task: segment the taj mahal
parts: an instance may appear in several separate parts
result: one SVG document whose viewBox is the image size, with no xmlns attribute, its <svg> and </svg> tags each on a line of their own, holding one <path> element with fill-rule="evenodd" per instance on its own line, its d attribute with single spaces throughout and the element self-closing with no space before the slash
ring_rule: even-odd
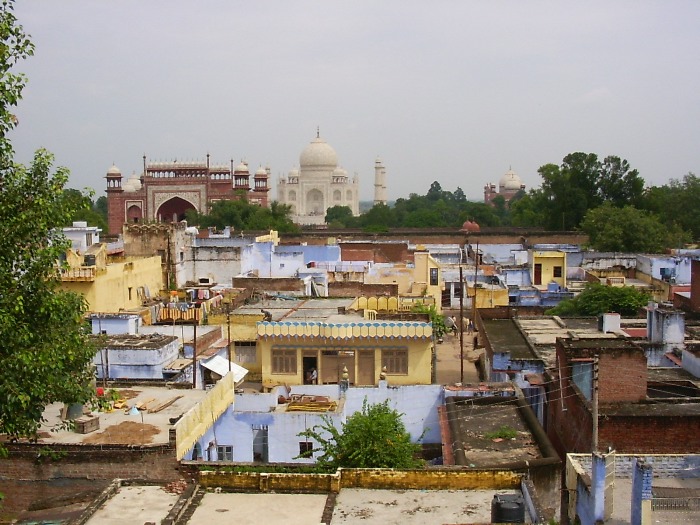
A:
<svg viewBox="0 0 700 525">
<path fill-rule="evenodd" d="M 277 201 L 291 207 L 293 222 L 302 225 L 324 225 L 327 209 L 336 206 L 347 206 L 355 217 L 359 215 L 359 181 L 357 175 L 350 178 L 346 170 L 339 166 L 336 151 L 322 139 L 317 130 L 317 136 L 301 153 L 299 159 L 299 168 L 292 169 L 285 178 L 280 178 L 277 185 Z M 386 203 L 386 170 L 378 158 L 375 163 L 375 203 Z"/>
</svg>

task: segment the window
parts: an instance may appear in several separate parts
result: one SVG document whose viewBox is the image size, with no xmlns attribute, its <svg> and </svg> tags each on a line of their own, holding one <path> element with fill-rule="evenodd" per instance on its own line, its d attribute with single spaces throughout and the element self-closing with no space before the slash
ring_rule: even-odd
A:
<svg viewBox="0 0 700 525">
<path fill-rule="evenodd" d="M 553 269 L 553 277 L 556 277 L 561 278 L 562 276 L 562 267 L 560 266 L 554 266 Z"/>
<path fill-rule="evenodd" d="M 233 446 L 226 446 L 218 445 L 217 448 L 217 461 L 233 461 Z"/>
<path fill-rule="evenodd" d="M 256 342 L 235 342 L 234 347 L 235 361 L 239 363 L 256 363 Z"/>
<path fill-rule="evenodd" d="M 313 454 L 313 443 L 309 442 L 299 442 L 299 456 L 303 458 L 311 458 Z"/>
<path fill-rule="evenodd" d="M 286 350 L 272 349 L 272 374 L 297 374 L 297 351 L 293 349 Z"/>
<path fill-rule="evenodd" d="M 438 268 L 430 268 L 430 286 L 434 286 L 438 285 Z"/>
<path fill-rule="evenodd" d="M 382 350 L 382 366 L 387 368 L 387 374 L 397 374 L 408 375 L 408 353 L 407 349 L 393 349 L 391 350 Z"/>
<path fill-rule="evenodd" d="M 132 299 L 132 287 L 128 287 L 128 300 L 131 301 Z"/>
<path fill-rule="evenodd" d="M 86 246 L 90 247 L 93 243 L 93 234 L 91 233 L 86 233 Z"/>
</svg>

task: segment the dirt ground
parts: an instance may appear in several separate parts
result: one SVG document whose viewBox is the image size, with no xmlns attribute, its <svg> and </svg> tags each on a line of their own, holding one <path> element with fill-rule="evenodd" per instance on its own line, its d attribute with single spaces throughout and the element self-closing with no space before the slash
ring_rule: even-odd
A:
<svg viewBox="0 0 700 525">
<path fill-rule="evenodd" d="M 86 436 L 83 442 L 89 444 L 148 444 L 152 442 L 152 437 L 160 433 L 160 429 L 156 426 L 134 421 L 125 421 L 116 425 L 110 426 L 100 433 L 96 433 Z"/>
<path fill-rule="evenodd" d="M 460 343 L 460 339 L 459 334 L 446 334 L 443 338 L 443 343 L 436 343 L 436 354 L 437 358 L 436 369 L 436 378 L 438 384 L 449 385 L 453 385 L 457 383 L 478 383 L 479 379 L 476 364 L 483 349 L 474 350 L 473 342 L 476 335 L 465 331 L 463 335 L 463 352 Z M 460 355 L 463 354 L 464 370 L 464 375 L 462 379 L 460 363 Z"/>
</svg>

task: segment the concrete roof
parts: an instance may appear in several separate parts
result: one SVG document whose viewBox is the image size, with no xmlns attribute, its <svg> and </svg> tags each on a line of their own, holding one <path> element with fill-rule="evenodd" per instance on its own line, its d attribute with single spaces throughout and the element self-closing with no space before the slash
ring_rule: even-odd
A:
<svg viewBox="0 0 700 525">
<path fill-rule="evenodd" d="M 105 342 L 99 346 L 104 348 L 117 349 L 140 350 L 155 350 L 160 349 L 178 339 L 177 336 L 169 335 L 165 335 L 161 333 L 153 333 L 149 334 L 132 335 L 126 334 L 106 336 Z"/>
<path fill-rule="evenodd" d="M 597 318 L 560 318 L 552 316 L 525 316 L 512 319 L 484 319 L 483 323 L 488 337 L 495 352 L 504 351 L 510 352 L 511 358 L 525 360 L 539 359 L 543 360 L 547 368 L 555 367 L 555 344 L 558 337 L 566 338 L 572 335 L 589 339 L 596 338 L 608 340 L 618 339 L 618 335 L 611 333 L 603 333 L 597 330 Z"/>
<path fill-rule="evenodd" d="M 305 494 L 206 493 L 188 522 L 189 525 L 206 525 L 230 521 L 240 525 L 259 525 L 262 521 L 267 525 L 304 525 L 321 523 L 327 501 L 333 509 L 331 523 L 335 525 L 347 524 L 382 525 L 397 523 L 404 525 L 423 525 L 427 523 L 491 523 L 491 504 L 494 494 L 507 492 L 492 490 L 446 490 L 442 491 L 428 490 L 398 490 L 342 489 L 333 502 L 333 496 Z"/>
<path fill-rule="evenodd" d="M 139 403 L 146 404 L 146 408 L 153 409 L 177 397 L 171 405 L 155 413 L 145 410 L 141 412 L 142 417 L 129 415 L 126 409 L 116 409 L 111 412 L 96 413 L 99 418 L 99 429 L 85 435 L 72 430 L 51 431 L 61 423 L 60 415 L 63 408 L 63 403 L 54 403 L 46 407 L 43 416 L 46 420 L 40 428 L 38 443 L 87 444 L 95 443 L 104 444 L 130 444 L 134 445 L 167 444 L 171 418 L 178 418 L 202 400 L 206 394 L 205 390 L 179 389 L 134 386 L 134 387 L 115 389 L 127 399 L 126 404 L 130 407 Z"/>
<path fill-rule="evenodd" d="M 85 525 L 132 525 L 138 523 L 159 523 L 168 516 L 168 513 L 178 500 L 179 496 L 165 491 L 162 486 L 150 485 L 135 485 L 131 486 L 121 486 L 114 495 L 103 504 L 87 521 Z"/>
<path fill-rule="evenodd" d="M 278 299 L 266 300 L 253 304 L 245 305 L 235 310 L 236 313 L 248 313 L 253 312 L 258 313 L 262 310 L 270 311 L 273 321 L 313 321 L 324 322 L 338 315 L 338 308 L 349 308 L 354 303 L 354 298 L 316 298 L 314 299 L 300 299 L 288 300 Z M 350 317 L 360 319 L 355 313 L 343 317 L 344 322 L 351 322 Z"/>
<path fill-rule="evenodd" d="M 485 398 L 480 398 L 477 403 L 465 398 L 458 399 L 451 424 L 454 429 L 452 437 L 454 448 L 461 447 L 466 457 L 466 461 L 469 466 L 482 467 L 493 467 L 500 464 L 522 462 L 544 457 L 539 448 L 533 434 L 521 415 L 516 399 L 499 397 L 492 399 L 490 403 L 480 403 Z M 493 435 L 505 429 L 515 432 L 515 438 L 504 438 Z"/>
</svg>

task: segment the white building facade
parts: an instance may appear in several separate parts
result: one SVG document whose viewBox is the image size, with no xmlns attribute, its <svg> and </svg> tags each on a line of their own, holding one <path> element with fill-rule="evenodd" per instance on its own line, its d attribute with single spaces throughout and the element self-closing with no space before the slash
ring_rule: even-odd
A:
<svg viewBox="0 0 700 525">
<path fill-rule="evenodd" d="M 300 153 L 299 168 L 291 170 L 286 178 L 280 178 L 277 189 L 277 199 L 280 203 L 292 206 L 292 220 L 299 225 L 325 225 L 325 216 L 328 208 L 335 206 L 348 206 L 355 217 L 359 215 L 359 182 L 357 176 L 350 178 L 346 170 L 339 166 L 336 151 L 317 134 L 316 138 Z"/>
</svg>

